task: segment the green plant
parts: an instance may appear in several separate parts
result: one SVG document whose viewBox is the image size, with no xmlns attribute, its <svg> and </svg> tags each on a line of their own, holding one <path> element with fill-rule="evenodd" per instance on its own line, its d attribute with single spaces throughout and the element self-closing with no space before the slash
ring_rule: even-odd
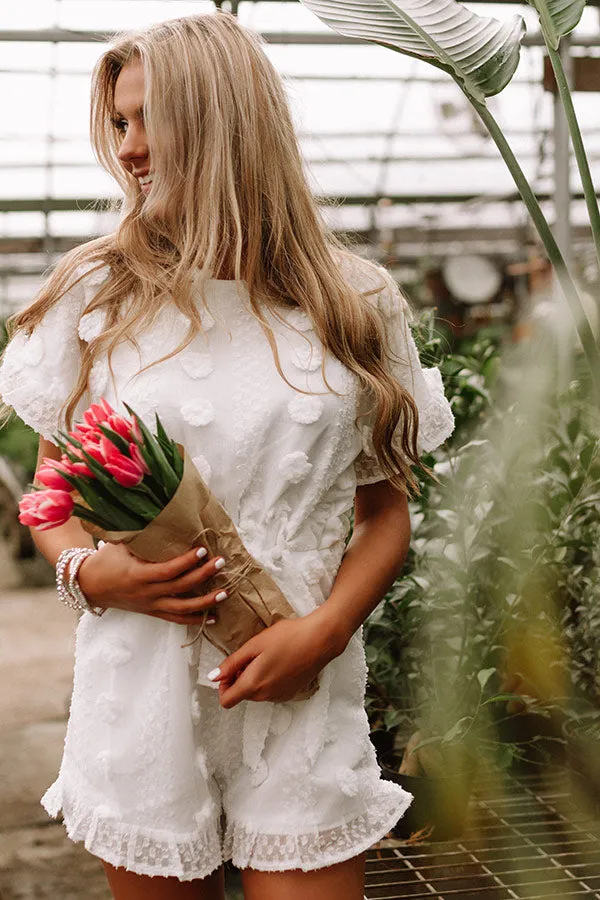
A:
<svg viewBox="0 0 600 900">
<path fill-rule="evenodd" d="M 599 645 L 595 629 L 600 589 L 597 546 L 600 491 L 600 414 L 591 400 L 589 371 L 580 357 L 569 384 L 556 385 L 556 355 L 546 343 L 537 356 L 532 346 L 504 350 L 502 368 L 496 354 L 446 359 L 446 388 L 453 406 L 470 411 L 452 439 L 432 459 L 434 472 L 445 480 L 444 484 L 429 483 L 424 497 L 411 506 L 413 537 L 405 571 L 366 625 L 367 654 L 370 670 L 368 707 L 373 728 L 400 731 L 405 738 L 417 728 L 423 746 L 434 743 L 450 755 L 460 746 L 477 759 L 505 765 L 529 752 L 529 747 L 503 740 L 498 732 L 499 719 L 512 710 L 533 711 L 550 720 L 568 707 L 571 681 L 597 696 L 600 668 Z M 514 396 L 505 375 L 530 389 Z M 531 736 L 548 751 L 552 737 Z M 474 393 L 465 372 L 474 378 L 479 391 Z M 487 382 L 476 366 L 487 367 Z"/>
<path fill-rule="evenodd" d="M 429 583 L 422 564 L 431 552 L 439 550 L 441 537 L 439 526 L 452 522 L 452 511 L 448 509 L 443 486 L 426 476 L 421 478 L 421 495 L 410 506 L 413 537 L 402 575 L 394 584 L 384 600 L 365 624 L 366 650 L 370 673 L 367 697 L 367 708 L 373 730 L 402 731 L 412 728 L 421 702 L 422 688 L 422 649 L 417 641 L 423 632 Z M 449 460 L 458 460 L 462 451 L 468 448 L 471 436 L 489 409 L 492 388 L 498 373 L 499 343 L 490 339 L 473 340 L 463 345 L 461 354 L 445 356 L 440 335 L 435 330 L 433 312 L 423 313 L 412 329 L 423 365 L 441 364 L 446 393 L 451 402 L 456 421 L 455 430 L 445 449 L 426 456 L 425 460 L 438 476 L 448 474 Z"/>
<path fill-rule="evenodd" d="M 600 708 L 600 416 L 594 408 L 587 405 L 578 380 L 571 386 L 569 409 L 555 432 L 554 461 L 558 469 L 553 492 L 553 519 L 547 524 L 553 532 L 547 543 L 560 563 L 558 587 L 564 599 L 561 625 L 569 661 L 570 695 L 566 711 L 568 715 L 578 717 L 584 709 L 591 715 Z M 541 561 L 550 554 L 542 548 Z"/>
<path fill-rule="evenodd" d="M 0 429 L 0 455 L 8 458 L 17 466 L 21 473 L 23 483 L 31 481 L 36 467 L 38 436 L 17 417 L 13 416 L 9 422 Z"/>
</svg>

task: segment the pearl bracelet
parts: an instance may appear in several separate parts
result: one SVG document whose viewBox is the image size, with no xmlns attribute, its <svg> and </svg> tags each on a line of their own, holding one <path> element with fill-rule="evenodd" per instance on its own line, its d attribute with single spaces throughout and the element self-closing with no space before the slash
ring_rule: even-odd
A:
<svg viewBox="0 0 600 900">
<path fill-rule="evenodd" d="M 70 608 L 89 612 L 97 616 L 102 616 L 106 609 L 101 607 L 94 607 L 89 604 L 78 582 L 77 575 L 80 566 L 85 559 L 97 551 L 92 548 L 68 548 L 60 553 L 56 566 L 56 586 L 61 601 Z M 69 578 L 68 585 L 65 579 L 65 571 L 69 564 Z"/>
</svg>

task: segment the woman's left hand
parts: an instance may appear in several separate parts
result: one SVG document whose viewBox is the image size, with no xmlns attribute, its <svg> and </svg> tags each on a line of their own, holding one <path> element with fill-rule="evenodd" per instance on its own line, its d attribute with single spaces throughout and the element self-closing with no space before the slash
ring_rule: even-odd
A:
<svg viewBox="0 0 600 900">
<path fill-rule="evenodd" d="M 291 699 L 300 690 L 306 688 L 317 674 L 340 652 L 316 611 L 299 619 L 281 620 L 256 635 L 223 661 L 219 667 L 219 673 L 214 680 L 219 682 L 219 699 L 222 707 L 231 708 L 242 700 L 284 702 Z"/>
</svg>

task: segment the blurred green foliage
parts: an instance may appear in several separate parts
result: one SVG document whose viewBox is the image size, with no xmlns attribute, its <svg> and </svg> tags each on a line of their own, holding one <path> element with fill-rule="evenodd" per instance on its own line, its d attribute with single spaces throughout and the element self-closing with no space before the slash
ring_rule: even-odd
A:
<svg viewBox="0 0 600 900">
<path fill-rule="evenodd" d="M 403 573 L 365 625 L 369 677 L 367 703 L 372 729 L 399 732 L 405 740 L 417 728 L 425 739 L 449 748 L 461 742 L 475 757 L 506 766 L 525 749 L 498 737 L 498 714 L 512 705 L 550 719 L 558 708 L 569 708 L 574 695 L 592 704 L 599 700 L 600 652 L 599 504 L 600 500 L 600 415 L 590 399 L 590 381 L 585 363 L 579 358 L 568 384 L 558 384 L 553 347 L 546 345 L 538 357 L 530 347 L 504 347 L 489 335 L 481 335 L 443 358 L 440 367 L 456 420 L 456 430 L 447 443 L 425 459 L 442 483 L 424 477 L 422 495 L 411 503 L 412 543 Z M 427 321 L 416 331 L 423 364 L 436 364 L 441 348 Z"/>
</svg>

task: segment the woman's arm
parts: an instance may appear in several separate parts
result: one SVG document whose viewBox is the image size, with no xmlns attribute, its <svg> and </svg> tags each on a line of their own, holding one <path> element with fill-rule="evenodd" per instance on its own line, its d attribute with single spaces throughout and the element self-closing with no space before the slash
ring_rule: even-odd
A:
<svg viewBox="0 0 600 900">
<path fill-rule="evenodd" d="M 195 548 L 165 563 L 149 563 L 138 559 L 128 551 L 124 544 L 106 544 L 101 550 L 84 560 L 78 572 L 79 583 L 91 606 L 121 609 L 148 615 L 184 625 L 198 623 L 197 613 L 216 607 L 218 588 L 210 593 L 178 598 L 181 593 L 202 591 L 203 582 L 215 575 L 217 558 L 201 562 Z M 74 547 L 94 547 L 93 539 L 75 516 L 63 525 L 44 531 L 31 530 L 33 540 L 40 551 L 51 564 L 55 565 L 62 550 Z M 36 469 L 45 457 L 60 460 L 61 453 L 54 444 L 40 437 Z"/>
<path fill-rule="evenodd" d="M 336 577 L 330 596 L 312 615 L 319 619 L 330 644 L 337 648 L 337 655 L 342 652 L 351 637 L 380 602 L 402 570 L 410 545 L 410 522 L 407 497 L 393 488 L 389 481 L 380 481 L 373 484 L 358 487 L 355 500 L 354 530 Z"/>
<path fill-rule="evenodd" d="M 371 485 L 358 487 L 356 494 L 354 531 L 345 553 L 328 599 L 309 615 L 297 619 L 280 621 L 251 639 L 222 663 L 214 677 L 219 682 L 221 706 L 229 709 L 243 699 L 285 701 L 310 682 L 325 665 L 341 653 L 354 633 L 378 604 L 401 571 L 407 554 L 410 540 L 410 521 L 406 496 L 394 489 L 388 481 L 381 481 Z"/>
</svg>

